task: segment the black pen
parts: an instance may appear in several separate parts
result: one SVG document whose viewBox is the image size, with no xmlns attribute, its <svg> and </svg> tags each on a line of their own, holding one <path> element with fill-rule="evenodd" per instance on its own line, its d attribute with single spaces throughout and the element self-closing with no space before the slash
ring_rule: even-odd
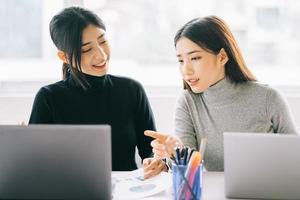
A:
<svg viewBox="0 0 300 200">
<path fill-rule="evenodd" d="M 183 148 L 181 149 L 180 150 L 180 156 L 181 164 L 185 165 L 184 164 L 184 159 L 183 159 L 185 155 L 185 149 Z"/>
<path fill-rule="evenodd" d="M 187 161 L 188 163 L 192 155 L 195 150 L 193 149 L 192 148 L 188 157 Z"/>
<path fill-rule="evenodd" d="M 180 159 L 180 152 L 179 148 L 176 148 L 176 155 L 179 166 L 181 164 Z"/>
<path fill-rule="evenodd" d="M 188 164 L 187 163 L 188 149 L 188 147 L 185 147 L 184 150 L 185 150 L 184 159 L 184 165 Z"/>
</svg>

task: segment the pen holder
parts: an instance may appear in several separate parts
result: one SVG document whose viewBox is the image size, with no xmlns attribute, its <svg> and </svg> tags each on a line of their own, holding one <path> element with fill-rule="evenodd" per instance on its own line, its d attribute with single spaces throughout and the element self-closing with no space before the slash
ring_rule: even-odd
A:
<svg viewBox="0 0 300 200">
<path fill-rule="evenodd" d="M 195 170 L 188 174 L 186 174 L 187 166 L 188 165 L 176 165 L 174 162 L 172 165 L 173 191 L 173 199 L 176 200 L 191 200 L 195 199 L 199 200 L 201 199 L 202 187 L 202 178 L 203 164 L 201 163 Z M 191 192 L 192 190 L 193 194 Z"/>
</svg>

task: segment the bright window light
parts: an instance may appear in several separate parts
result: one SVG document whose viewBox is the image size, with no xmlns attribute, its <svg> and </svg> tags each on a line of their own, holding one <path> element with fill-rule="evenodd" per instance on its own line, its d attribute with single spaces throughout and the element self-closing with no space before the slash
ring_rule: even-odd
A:
<svg viewBox="0 0 300 200">
<path fill-rule="evenodd" d="M 170 1 L 136 0 L 43 0 L 0 0 L 0 82 L 20 80 L 46 80 L 53 81 L 61 79 L 61 63 L 56 57 L 56 50 L 50 38 L 48 27 L 51 17 L 64 7 L 72 5 L 81 5 L 96 12 L 104 21 L 107 26 L 107 33 L 112 51 L 112 57 L 110 67 L 110 73 L 128 76 L 135 78 L 148 85 L 181 85 L 180 76 L 176 59 L 173 40 L 176 31 L 185 23 L 193 18 L 209 15 L 217 15 L 225 19 L 232 30 L 239 44 L 247 64 L 257 77 L 263 82 L 275 85 L 299 85 L 300 63 L 298 56 L 300 52 L 300 27 L 298 23 L 300 19 L 300 0 L 271 0 L 267 1 L 255 0 L 230 0 L 226 1 L 218 0 L 174 0 Z"/>
</svg>

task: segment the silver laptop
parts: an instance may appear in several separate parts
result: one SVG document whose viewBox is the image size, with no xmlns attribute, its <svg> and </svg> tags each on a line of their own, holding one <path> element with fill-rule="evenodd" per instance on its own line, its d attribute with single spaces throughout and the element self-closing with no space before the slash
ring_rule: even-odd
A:
<svg viewBox="0 0 300 200">
<path fill-rule="evenodd" d="M 0 199 L 111 199 L 111 140 L 110 127 L 105 125 L 41 125 L 19 126 L 2 126 L 0 128 Z"/>
<path fill-rule="evenodd" d="M 300 199 L 300 135 L 294 135 L 273 134 L 257 133 L 224 133 L 224 162 L 225 184 L 225 192 L 227 197 L 242 198 L 276 199 Z"/>
</svg>

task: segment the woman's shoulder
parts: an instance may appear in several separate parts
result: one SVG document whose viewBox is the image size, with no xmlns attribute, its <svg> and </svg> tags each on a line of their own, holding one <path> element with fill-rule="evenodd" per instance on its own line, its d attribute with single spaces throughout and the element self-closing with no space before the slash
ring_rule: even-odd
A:
<svg viewBox="0 0 300 200">
<path fill-rule="evenodd" d="M 38 94 L 42 95 L 53 94 L 65 92 L 65 91 L 70 88 L 69 87 L 67 83 L 67 80 L 62 80 L 60 81 L 46 85 L 40 88 L 38 92 Z"/>
<path fill-rule="evenodd" d="M 132 78 L 123 76 L 115 75 L 107 74 L 108 78 L 112 85 L 113 84 L 115 86 L 125 88 L 141 88 L 143 87 L 141 83 L 138 81 Z"/>
<path fill-rule="evenodd" d="M 246 83 L 244 87 L 248 89 L 250 91 L 256 94 L 267 95 L 280 95 L 278 90 L 272 87 L 265 83 L 254 81 L 248 81 L 250 82 Z"/>
</svg>

